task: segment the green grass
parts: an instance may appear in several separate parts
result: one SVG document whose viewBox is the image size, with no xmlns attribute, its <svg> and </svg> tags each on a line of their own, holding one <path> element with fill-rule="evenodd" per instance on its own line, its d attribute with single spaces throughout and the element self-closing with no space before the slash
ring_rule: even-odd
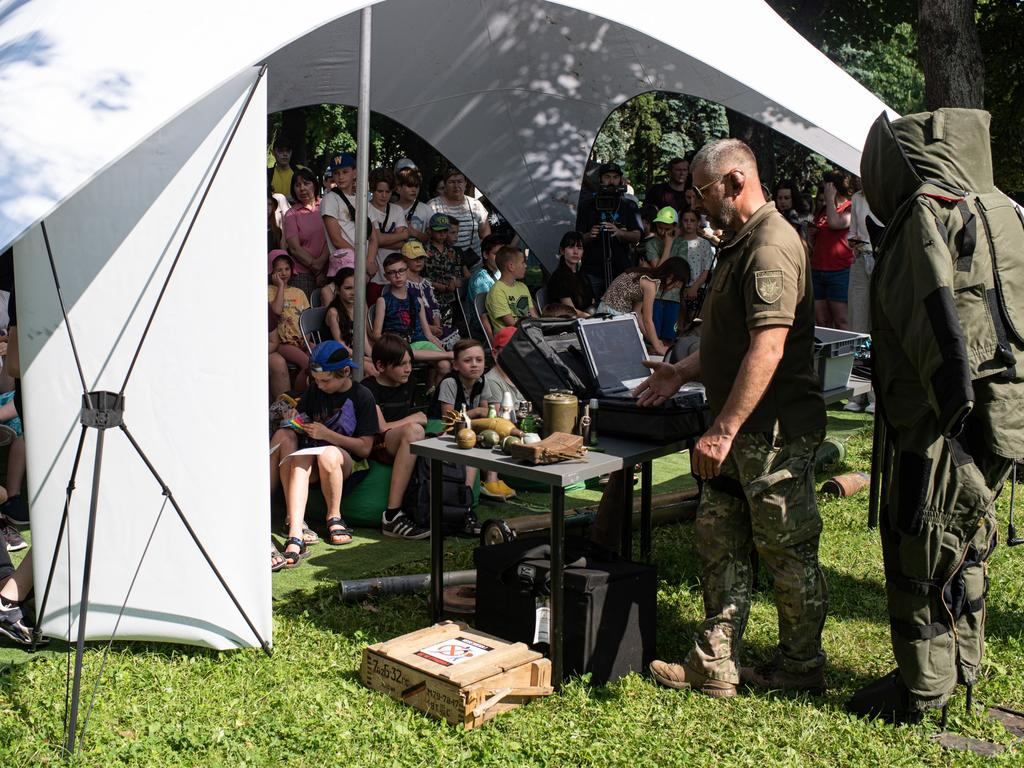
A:
<svg viewBox="0 0 1024 768">
<path fill-rule="evenodd" d="M 877 533 L 866 529 L 866 493 L 847 500 L 821 500 L 825 527 L 820 553 L 830 586 L 831 610 L 825 629 L 829 691 L 824 697 L 747 695 L 726 701 L 657 688 L 648 678 L 634 675 L 600 689 L 573 679 L 559 694 L 504 715 L 473 732 L 442 724 L 361 686 L 357 674 L 362 647 L 424 626 L 426 602 L 422 596 L 386 598 L 373 603 L 342 605 L 334 596 L 337 577 L 424 572 L 429 566 L 427 543 L 397 542 L 360 534 L 355 547 L 330 551 L 324 544 L 300 569 L 275 575 L 274 657 L 268 660 L 255 650 L 223 653 L 157 644 L 117 643 L 112 651 L 78 765 L 201 766 L 560 766 L 920 766 L 1021 764 L 1024 749 L 999 726 L 964 714 L 962 688 L 952 703 L 950 730 L 1000 742 L 1008 752 L 994 759 L 944 751 L 929 738 L 938 729 L 935 715 L 919 726 L 897 727 L 857 720 L 843 713 L 842 703 L 858 686 L 892 668 Z M 16 649 L 0 649 L 0 757 L 4 766 L 59 764 L 66 660 L 60 647 L 31 659 Z M 991 562 L 986 663 L 976 699 L 1024 710 L 1023 551 L 999 547 Z M 653 556 L 659 568 L 658 648 L 664 658 L 681 658 L 703 613 L 691 523 L 656 529 Z M 745 639 L 744 660 L 757 662 L 770 656 L 775 642 L 775 612 L 770 590 L 756 595 Z M 847 440 L 847 469 L 868 470 L 871 443 L 865 417 L 832 411 L 832 434 Z M 656 493 L 677 487 L 687 462 L 682 456 L 659 461 L 655 470 Z M 471 567 L 471 542 L 450 542 L 446 568 Z M 85 680 L 91 684 L 100 666 L 100 645 L 85 654 Z M 545 506 L 542 495 L 521 494 L 525 512 Z M 594 503 L 596 490 L 570 496 L 570 505 Z M 1006 493 L 999 506 L 1002 531 L 1008 507 Z"/>
</svg>

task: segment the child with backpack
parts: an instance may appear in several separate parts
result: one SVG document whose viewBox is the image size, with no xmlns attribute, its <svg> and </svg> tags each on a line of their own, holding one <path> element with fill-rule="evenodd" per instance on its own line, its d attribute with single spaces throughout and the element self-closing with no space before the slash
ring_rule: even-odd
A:
<svg viewBox="0 0 1024 768">
<path fill-rule="evenodd" d="M 460 340 L 454 347 L 453 371 L 439 383 L 433 412 L 441 416 L 455 409 L 464 408 L 469 419 L 487 417 L 490 404 L 483 394 L 486 383 L 483 376 L 485 369 L 485 351 L 481 340 L 469 338 Z M 481 496 L 502 501 L 515 497 L 516 492 L 501 480 L 495 472 L 486 472 L 481 487 Z M 475 479 L 476 469 L 470 467 L 467 471 L 467 484 L 472 486 Z"/>
</svg>

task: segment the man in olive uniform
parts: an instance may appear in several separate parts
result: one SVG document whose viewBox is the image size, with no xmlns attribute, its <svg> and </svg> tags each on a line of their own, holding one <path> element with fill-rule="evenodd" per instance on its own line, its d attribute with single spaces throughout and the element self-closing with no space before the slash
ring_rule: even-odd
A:
<svg viewBox="0 0 1024 768">
<path fill-rule="evenodd" d="M 994 187 L 987 113 L 978 110 L 942 109 L 889 121 L 883 113 L 869 132 L 861 167 L 865 195 L 874 213 L 887 225 L 876 250 L 871 287 L 872 338 L 875 387 L 890 444 L 877 459 L 888 465 L 880 476 L 891 478 L 879 514 L 892 645 L 898 669 L 857 692 L 847 705 L 854 713 L 900 721 L 917 721 L 925 710 L 945 706 L 958 681 L 971 688 L 977 679 L 984 646 L 984 602 L 988 579 L 987 561 L 996 544 L 995 501 L 1015 460 L 1024 454 L 1024 221 L 1010 200 Z"/>
<path fill-rule="evenodd" d="M 714 423 L 695 445 L 692 469 L 704 481 L 695 530 L 706 617 L 683 664 L 654 661 L 650 670 L 660 684 L 674 688 L 691 688 L 715 697 L 735 696 L 738 684 L 823 692 L 825 656 L 820 642 L 827 609 L 827 587 L 817 559 L 821 523 L 813 488 L 814 453 L 824 436 L 826 420 L 819 382 L 813 366 L 814 314 L 809 262 L 796 231 L 764 196 L 753 153 L 740 140 L 726 139 L 705 146 L 694 158 L 691 170 L 700 208 L 727 234 L 704 306 L 700 350 L 675 364 L 651 363 L 654 373 L 637 390 L 641 404 L 657 404 L 672 396 L 686 380 L 703 380 Z M 773 576 L 779 626 L 779 645 L 773 662 L 763 668 L 739 668 L 739 650 L 750 607 L 752 543 Z"/>
</svg>

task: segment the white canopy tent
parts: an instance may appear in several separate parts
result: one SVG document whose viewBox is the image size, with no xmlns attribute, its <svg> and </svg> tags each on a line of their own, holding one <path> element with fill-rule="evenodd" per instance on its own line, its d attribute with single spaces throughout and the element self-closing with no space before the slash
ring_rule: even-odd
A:
<svg viewBox="0 0 1024 768">
<path fill-rule="evenodd" d="M 265 432 L 260 421 L 267 374 L 263 330 L 262 234 L 266 111 L 322 102 L 356 103 L 360 8 L 366 3 L 341 0 L 283 6 L 266 0 L 93 4 L 66 0 L 0 1 L 0 249 L 15 242 L 34 542 L 45 558 L 52 551 L 74 450 L 80 393 L 38 223 L 46 219 L 90 389 L 117 389 L 202 188 L 236 119 L 240 128 L 182 255 L 129 391 L 126 417 L 265 637 L 270 635 L 270 586 L 266 560 L 268 500 Z M 464 170 L 538 254 L 552 254 L 560 234 L 575 221 L 575 202 L 589 150 L 604 119 L 617 105 L 642 92 L 665 89 L 712 99 L 765 123 L 848 168 L 856 169 L 866 128 L 885 106 L 798 36 L 760 0 L 721 0 L 717 3 L 508 0 L 383 0 L 373 6 L 371 108 L 413 129 Z M 171 519 L 154 536 L 118 635 L 126 637 L 169 637 L 221 648 L 252 644 L 255 640 Z M 92 599 L 109 608 L 90 621 L 90 637 L 106 637 L 151 530 L 161 492 L 144 466 L 111 442 L 107 479 L 101 489 L 98 564 Z M 71 563 L 62 555 L 57 584 L 72 576 L 71 596 L 53 595 L 45 621 L 46 634 L 63 635 L 74 606 L 84 521 L 73 505 Z M 238 116 L 262 62 L 269 66 L 243 119 Z M 765 65 L 781 52 L 799 81 Z M 699 33 L 696 19 L 721 20 L 716 32 Z M 78 487 L 89 488 L 89 471 L 82 467 Z M 38 589 L 46 572 L 36 567 Z"/>
</svg>

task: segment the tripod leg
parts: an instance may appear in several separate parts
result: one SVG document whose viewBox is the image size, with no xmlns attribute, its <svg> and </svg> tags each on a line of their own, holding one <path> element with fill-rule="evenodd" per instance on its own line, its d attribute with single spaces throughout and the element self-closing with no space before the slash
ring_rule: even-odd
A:
<svg viewBox="0 0 1024 768">
<path fill-rule="evenodd" d="M 42 599 L 36 612 L 36 626 L 33 630 L 33 641 L 31 649 L 34 653 L 37 644 L 42 635 L 41 630 L 42 619 L 45 613 L 60 548 L 68 519 L 71 499 L 74 490 L 87 428 L 83 424 L 77 447 L 71 474 L 66 493 L 66 499 L 49 569 L 46 585 Z"/>
<path fill-rule="evenodd" d="M 136 441 L 125 424 L 121 422 L 120 427 L 139 456 L 156 480 L 201 554 L 242 617 L 258 641 L 261 647 L 268 657 L 272 655 L 269 644 L 264 640 L 235 595 L 218 569 L 179 506 L 171 491 Z"/>
<path fill-rule="evenodd" d="M 79 614 L 73 684 L 67 735 L 65 750 L 68 756 L 73 755 L 77 728 L 77 720 L 81 686 L 82 667 L 89 595 L 99 487 L 105 431 L 99 429 L 96 442 L 93 477 L 83 571 L 83 576 Z"/>
</svg>

